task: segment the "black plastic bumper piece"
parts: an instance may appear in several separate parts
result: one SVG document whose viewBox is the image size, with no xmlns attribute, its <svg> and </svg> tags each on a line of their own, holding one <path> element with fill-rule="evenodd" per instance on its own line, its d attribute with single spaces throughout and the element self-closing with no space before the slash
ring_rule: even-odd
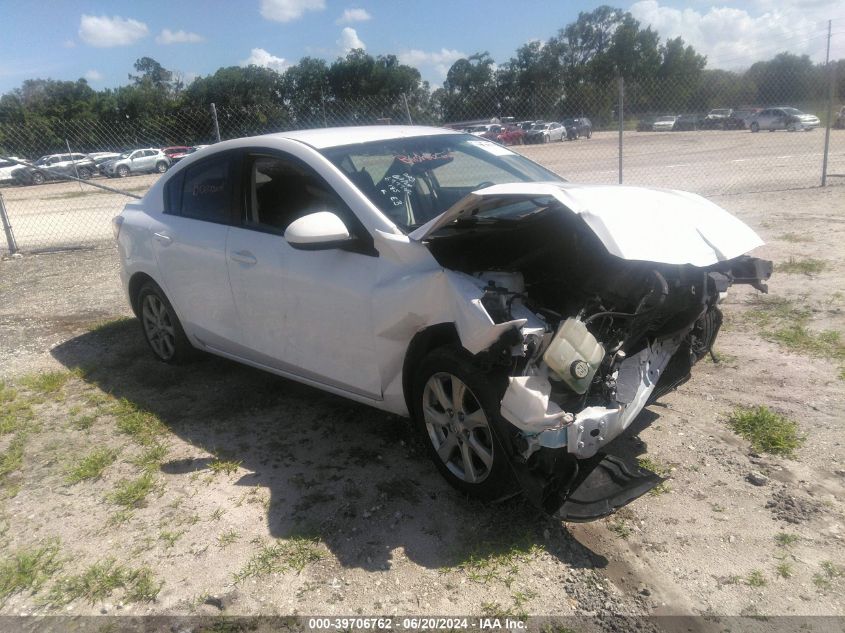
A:
<svg viewBox="0 0 845 633">
<path fill-rule="evenodd" d="M 609 515 L 648 492 L 665 480 L 654 473 L 628 462 L 618 457 L 599 453 L 592 459 L 579 461 L 579 473 L 572 485 L 569 495 L 554 515 L 560 519 L 573 522 L 583 522 L 595 520 Z"/>
<path fill-rule="evenodd" d="M 588 459 L 578 460 L 564 448 L 558 449 L 540 448 L 527 463 L 512 462 L 514 472 L 526 498 L 545 513 L 559 519 L 574 522 L 586 522 L 605 517 L 644 494 L 661 483 L 663 479 L 655 474 L 617 457 L 599 453 Z"/>
</svg>

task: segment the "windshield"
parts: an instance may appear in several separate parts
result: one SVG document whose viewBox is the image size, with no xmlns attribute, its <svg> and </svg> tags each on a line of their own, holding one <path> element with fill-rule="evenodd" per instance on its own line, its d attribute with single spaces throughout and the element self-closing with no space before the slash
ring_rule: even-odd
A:
<svg viewBox="0 0 845 633">
<path fill-rule="evenodd" d="M 804 114 L 804 113 L 797 109 L 793 108 L 782 108 L 783 112 L 788 115 L 800 115 Z"/>
<path fill-rule="evenodd" d="M 711 114 L 718 115 L 727 115 L 731 112 L 730 111 L 729 109 L 716 109 L 712 110 Z"/>
<path fill-rule="evenodd" d="M 672 116 L 662 116 L 657 119 L 658 122 L 670 122 L 675 121 L 676 117 Z"/>
<path fill-rule="evenodd" d="M 380 141 L 326 149 L 321 152 L 346 175 L 370 201 L 403 231 L 410 232 L 443 212 L 471 192 L 491 185 L 518 182 L 564 181 L 560 177 L 522 156 L 498 144 L 464 134 L 426 136 Z"/>
</svg>

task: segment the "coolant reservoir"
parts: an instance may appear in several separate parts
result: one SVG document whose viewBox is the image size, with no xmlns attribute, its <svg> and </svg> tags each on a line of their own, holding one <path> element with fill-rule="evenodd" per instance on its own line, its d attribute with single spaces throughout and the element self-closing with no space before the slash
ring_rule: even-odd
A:
<svg viewBox="0 0 845 633">
<path fill-rule="evenodd" d="M 582 394 L 586 392 L 605 354 L 604 348 L 588 330 L 583 322 L 575 318 L 568 318 L 560 327 L 544 355 L 545 362 L 575 393 Z"/>
</svg>

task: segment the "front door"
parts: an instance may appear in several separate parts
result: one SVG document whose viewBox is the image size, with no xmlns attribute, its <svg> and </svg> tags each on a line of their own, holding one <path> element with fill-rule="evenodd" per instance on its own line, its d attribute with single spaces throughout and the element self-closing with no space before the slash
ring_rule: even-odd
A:
<svg viewBox="0 0 845 633">
<path fill-rule="evenodd" d="M 371 297 L 376 278 L 377 256 L 347 249 L 299 250 L 288 244 L 283 237 L 284 231 L 293 220 L 313 212 L 330 210 L 342 218 L 353 235 L 363 230 L 343 201 L 316 172 L 299 159 L 286 154 L 273 153 L 245 157 L 243 200 L 240 225 L 231 227 L 227 247 L 228 268 L 232 292 L 241 323 L 241 346 L 253 361 L 318 382 L 371 398 L 381 399 L 381 386 L 374 346 Z"/>
</svg>

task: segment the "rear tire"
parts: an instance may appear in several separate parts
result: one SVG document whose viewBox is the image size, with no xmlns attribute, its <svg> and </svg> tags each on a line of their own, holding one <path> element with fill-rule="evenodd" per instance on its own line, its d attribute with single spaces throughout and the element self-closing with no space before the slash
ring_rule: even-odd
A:
<svg viewBox="0 0 845 633">
<path fill-rule="evenodd" d="M 34 172 L 31 177 L 31 184 L 36 185 L 40 185 L 44 183 L 45 179 L 44 175 L 39 172 Z"/>
<path fill-rule="evenodd" d="M 413 405 L 412 416 L 416 430 L 430 457 L 449 484 L 464 494 L 486 501 L 492 501 L 510 496 L 519 491 L 511 471 L 507 450 L 502 441 L 507 425 L 498 412 L 505 387 L 504 378 L 482 370 L 474 365 L 468 353 L 458 347 L 441 347 L 433 351 L 423 359 L 416 373 L 413 388 Z"/>
<path fill-rule="evenodd" d="M 759 132 L 759 124 L 756 122 L 752 122 L 750 126 L 750 132 L 755 133 Z"/>
<path fill-rule="evenodd" d="M 156 164 L 156 171 L 161 174 L 165 173 L 168 169 L 168 164 L 163 161 L 161 161 Z"/>
<path fill-rule="evenodd" d="M 129 171 L 128 167 L 122 165 L 117 168 L 116 172 L 118 177 L 123 178 L 127 177 L 129 175 Z"/>
<path fill-rule="evenodd" d="M 153 282 L 149 281 L 143 285 L 139 291 L 137 302 L 139 316 L 144 336 L 151 350 L 158 360 L 170 364 L 181 364 L 189 360 L 193 354 L 193 348 L 187 338 L 173 307 L 160 287 Z"/>
<path fill-rule="evenodd" d="M 79 178 L 84 179 L 86 180 L 91 178 L 92 176 L 92 172 L 90 169 L 86 168 L 80 168 L 78 174 L 79 174 Z"/>
</svg>

